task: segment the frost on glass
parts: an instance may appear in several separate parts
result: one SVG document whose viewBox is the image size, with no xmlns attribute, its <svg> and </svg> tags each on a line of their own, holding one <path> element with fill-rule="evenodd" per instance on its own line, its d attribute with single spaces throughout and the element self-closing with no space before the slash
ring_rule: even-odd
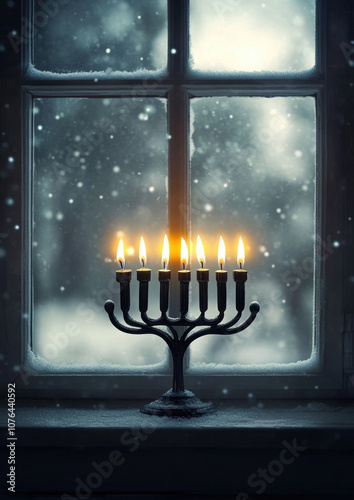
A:
<svg viewBox="0 0 354 500">
<path fill-rule="evenodd" d="M 167 225 L 167 149 L 165 100 L 156 98 L 39 98 L 34 101 L 34 201 L 33 226 L 33 287 L 34 301 L 33 348 L 36 355 L 59 368 L 82 366 L 93 368 L 142 367 L 156 371 L 166 358 L 164 342 L 150 335 L 138 336 L 124 334 L 113 327 L 103 307 L 105 300 L 112 299 L 116 304 L 119 318 L 119 289 L 115 279 L 117 245 L 120 237 L 124 238 L 126 267 L 132 269 L 131 300 L 132 315 L 136 314 L 138 292 L 135 269 L 139 268 L 138 247 L 140 236 L 144 236 L 147 247 L 147 263 L 153 270 L 160 267 L 160 247 Z M 151 297 L 158 297 L 157 279 L 154 275 L 150 287 Z M 158 316 L 158 301 L 151 298 L 149 311 Z"/>
<path fill-rule="evenodd" d="M 312 69 L 315 64 L 315 0 L 224 0 L 220 1 L 210 0 L 190 0 L 190 36 L 191 40 L 190 51 L 190 65 L 193 70 L 216 73 L 249 72 L 289 72 L 306 71 Z"/>
<path fill-rule="evenodd" d="M 312 351 L 313 327 L 315 213 L 315 100 L 311 97 L 277 97 L 273 98 L 251 97 L 217 97 L 192 99 L 192 143 L 191 162 L 192 198 L 191 202 L 193 243 L 200 234 L 206 250 L 207 266 L 211 271 L 209 288 L 210 302 L 209 318 L 216 315 L 216 287 L 214 271 L 217 267 L 218 236 L 223 235 L 226 247 L 226 269 L 228 273 L 228 301 L 227 318 L 231 319 L 235 314 L 235 285 L 231 271 L 237 268 L 236 261 L 238 237 L 243 236 L 246 251 L 245 268 L 249 271 L 246 286 L 246 308 L 244 315 L 248 313 L 248 305 L 253 300 L 259 301 L 262 310 L 255 321 L 246 331 L 234 336 L 211 336 L 200 339 L 191 346 L 191 368 L 197 368 L 207 364 L 234 367 L 272 363 L 293 363 L 310 358 Z M 198 291 L 194 282 L 192 299 L 197 314 Z"/>
<path fill-rule="evenodd" d="M 33 64 L 36 70 L 54 73 L 91 72 L 103 72 L 107 75 L 116 72 L 156 71 L 165 68 L 167 57 L 167 0 L 104 0 L 96 1 L 77 0 L 70 2 L 53 2 L 52 13 L 43 13 L 42 1 L 34 1 L 34 26 L 37 26 L 34 37 Z"/>
</svg>

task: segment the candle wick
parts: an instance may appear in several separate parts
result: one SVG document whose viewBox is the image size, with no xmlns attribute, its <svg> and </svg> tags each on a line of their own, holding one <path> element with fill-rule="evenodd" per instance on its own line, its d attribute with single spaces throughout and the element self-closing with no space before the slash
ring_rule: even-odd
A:
<svg viewBox="0 0 354 500">
<path fill-rule="evenodd" d="M 223 264 L 224 263 L 220 262 L 220 269 L 223 270 Z"/>
<path fill-rule="evenodd" d="M 201 263 L 201 268 L 204 268 L 204 264 L 202 260 Z"/>
<path fill-rule="evenodd" d="M 163 269 L 166 269 L 166 263 L 164 260 L 163 265 Z"/>
<path fill-rule="evenodd" d="M 143 269 L 145 266 L 145 264 L 144 259 L 141 259 Z"/>
<path fill-rule="evenodd" d="M 240 268 L 241 270 L 242 268 L 242 264 L 241 260 L 239 264 Z"/>
<path fill-rule="evenodd" d="M 122 260 L 119 260 L 119 263 L 121 267 L 122 270 L 123 268 L 123 264 Z"/>
<path fill-rule="evenodd" d="M 185 263 L 181 264 L 183 265 L 183 270 L 187 269 L 186 268 L 186 267 Z"/>
</svg>

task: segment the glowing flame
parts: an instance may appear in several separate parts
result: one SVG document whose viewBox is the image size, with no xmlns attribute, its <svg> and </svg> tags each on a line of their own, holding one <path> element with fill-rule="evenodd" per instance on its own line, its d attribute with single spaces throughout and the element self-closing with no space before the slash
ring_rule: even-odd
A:
<svg viewBox="0 0 354 500">
<path fill-rule="evenodd" d="M 165 269 L 167 269 L 169 260 L 169 244 L 168 240 L 167 235 L 165 235 L 164 240 L 162 254 L 162 267 Z"/>
<path fill-rule="evenodd" d="M 237 261 L 240 266 L 241 269 L 244 264 L 245 260 L 245 253 L 243 241 L 241 237 L 239 239 L 237 255 Z"/>
<path fill-rule="evenodd" d="M 203 245 L 201 239 L 199 235 L 198 234 L 197 241 L 197 259 L 200 263 L 202 268 L 203 267 L 204 267 L 206 261 L 205 256 Z"/>
<path fill-rule="evenodd" d="M 188 248 L 184 238 L 181 238 L 181 262 L 182 268 L 186 268 L 188 264 Z"/>
<path fill-rule="evenodd" d="M 117 262 L 120 264 L 121 268 L 124 268 L 125 261 L 124 256 L 124 247 L 122 237 L 119 242 L 118 248 L 117 251 Z"/>
<path fill-rule="evenodd" d="M 141 237 L 139 249 L 139 259 L 143 267 L 145 267 L 146 263 L 146 248 L 145 243 L 143 237 Z"/>
<path fill-rule="evenodd" d="M 219 242 L 218 253 L 218 260 L 221 270 L 225 263 L 225 246 L 223 238 L 220 236 Z"/>
</svg>

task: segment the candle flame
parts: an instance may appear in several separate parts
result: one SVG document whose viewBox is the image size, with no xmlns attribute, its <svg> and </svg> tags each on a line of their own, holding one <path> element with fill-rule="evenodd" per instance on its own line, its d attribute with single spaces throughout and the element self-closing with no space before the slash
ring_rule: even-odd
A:
<svg viewBox="0 0 354 500">
<path fill-rule="evenodd" d="M 200 263 L 203 268 L 206 262 L 204 250 L 203 246 L 202 241 L 199 235 L 197 237 L 197 259 Z"/>
<path fill-rule="evenodd" d="M 162 266 L 163 268 L 167 268 L 168 267 L 169 257 L 169 244 L 168 239 L 166 234 L 164 237 L 164 240 L 162 254 Z"/>
<path fill-rule="evenodd" d="M 221 269 L 225 264 L 225 246 L 223 238 L 220 236 L 219 242 L 218 253 L 218 261 Z"/>
<path fill-rule="evenodd" d="M 237 257 L 237 261 L 240 266 L 240 268 L 244 265 L 245 261 L 245 253 L 244 244 L 242 238 L 240 237 L 239 239 Z"/>
<path fill-rule="evenodd" d="M 124 254 L 124 249 L 123 240 L 121 237 L 117 250 L 117 261 L 120 265 L 122 269 L 123 268 L 125 263 Z"/>
<path fill-rule="evenodd" d="M 139 249 L 139 259 L 143 267 L 145 267 L 146 263 L 146 248 L 145 243 L 143 237 L 141 237 Z"/>
<path fill-rule="evenodd" d="M 181 264 L 183 268 L 186 268 L 188 264 L 188 248 L 186 243 L 183 237 L 181 239 Z"/>
</svg>

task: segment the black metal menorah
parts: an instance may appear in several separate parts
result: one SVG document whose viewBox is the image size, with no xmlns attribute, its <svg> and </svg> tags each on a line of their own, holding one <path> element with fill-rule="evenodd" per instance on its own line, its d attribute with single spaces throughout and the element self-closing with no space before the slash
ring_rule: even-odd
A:
<svg viewBox="0 0 354 500">
<path fill-rule="evenodd" d="M 245 283 L 247 279 L 247 271 L 243 269 L 234 270 L 233 275 L 236 286 L 236 315 L 231 321 L 223 322 L 226 308 L 226 291 L 227 271 L 223 270 L 216 271 L 217 289 L 217 305 L 219 313 L 214 319 L 206 319 L 205 314 L 208 307 L 208 291 L 209 269 L 197 269 L 197 279 L 199 283 L 199 302 L 200 314 L 198 318 L 194 319 L 187 317 L 189 300 L 189 284 L 191 277 L 191 270 L 184 269 L 178 272 L 178 279 L 180 283 L 180 318 L 170 318 L 167 313 L 169 304 L 169 284 L 171 277 L 171 271 L 166 269 L 158 270 L 158 277 L 160 284 L 160 308 L 161 314 L 159 318 L 153 319 L 147 315 L 148 303 L 148 284 L 151 278 L 151 270 L 144 267 L 137 271 L 137 278 L 139 282 L 139 310 L 141 314 L 141 321 L 134 320 L 129 314 L 130 304 L 130 292 L 131 270 L 123 269 L 116 271 L 116 278 L 120 285 L 120 304 L 125 324 L 119 321 L 114 314 L 115 304 L 109 299 L 105 304 L 105 309 L 109 316 L 111 323 L 119 330 L 125 333 L 138 335 L 143 334 L 153 334 L 164 340 L 170 349 L 173 365 L 173 377 L 172 388 L 164 394 L 161 398 L 146 405 L 140 411 L 144 413 L 161 416 L 186 417 L 198 416 L 216 411 L 212 404 L 203 402 L 184 387 L 183 359 L 189 345 L 197 339 L 207 335 L 233 335 L 245 330 L 255 319 L 260 309 L 258 302 L 252 302 L 249 307 L 250 314 L 244 322 L 238 325 L 245 307 Z M 192 331 L 198 327 L 205 327 L 195 332 Z M 160 327 L 167 327 L 167 332 Z"/>
</svg>

